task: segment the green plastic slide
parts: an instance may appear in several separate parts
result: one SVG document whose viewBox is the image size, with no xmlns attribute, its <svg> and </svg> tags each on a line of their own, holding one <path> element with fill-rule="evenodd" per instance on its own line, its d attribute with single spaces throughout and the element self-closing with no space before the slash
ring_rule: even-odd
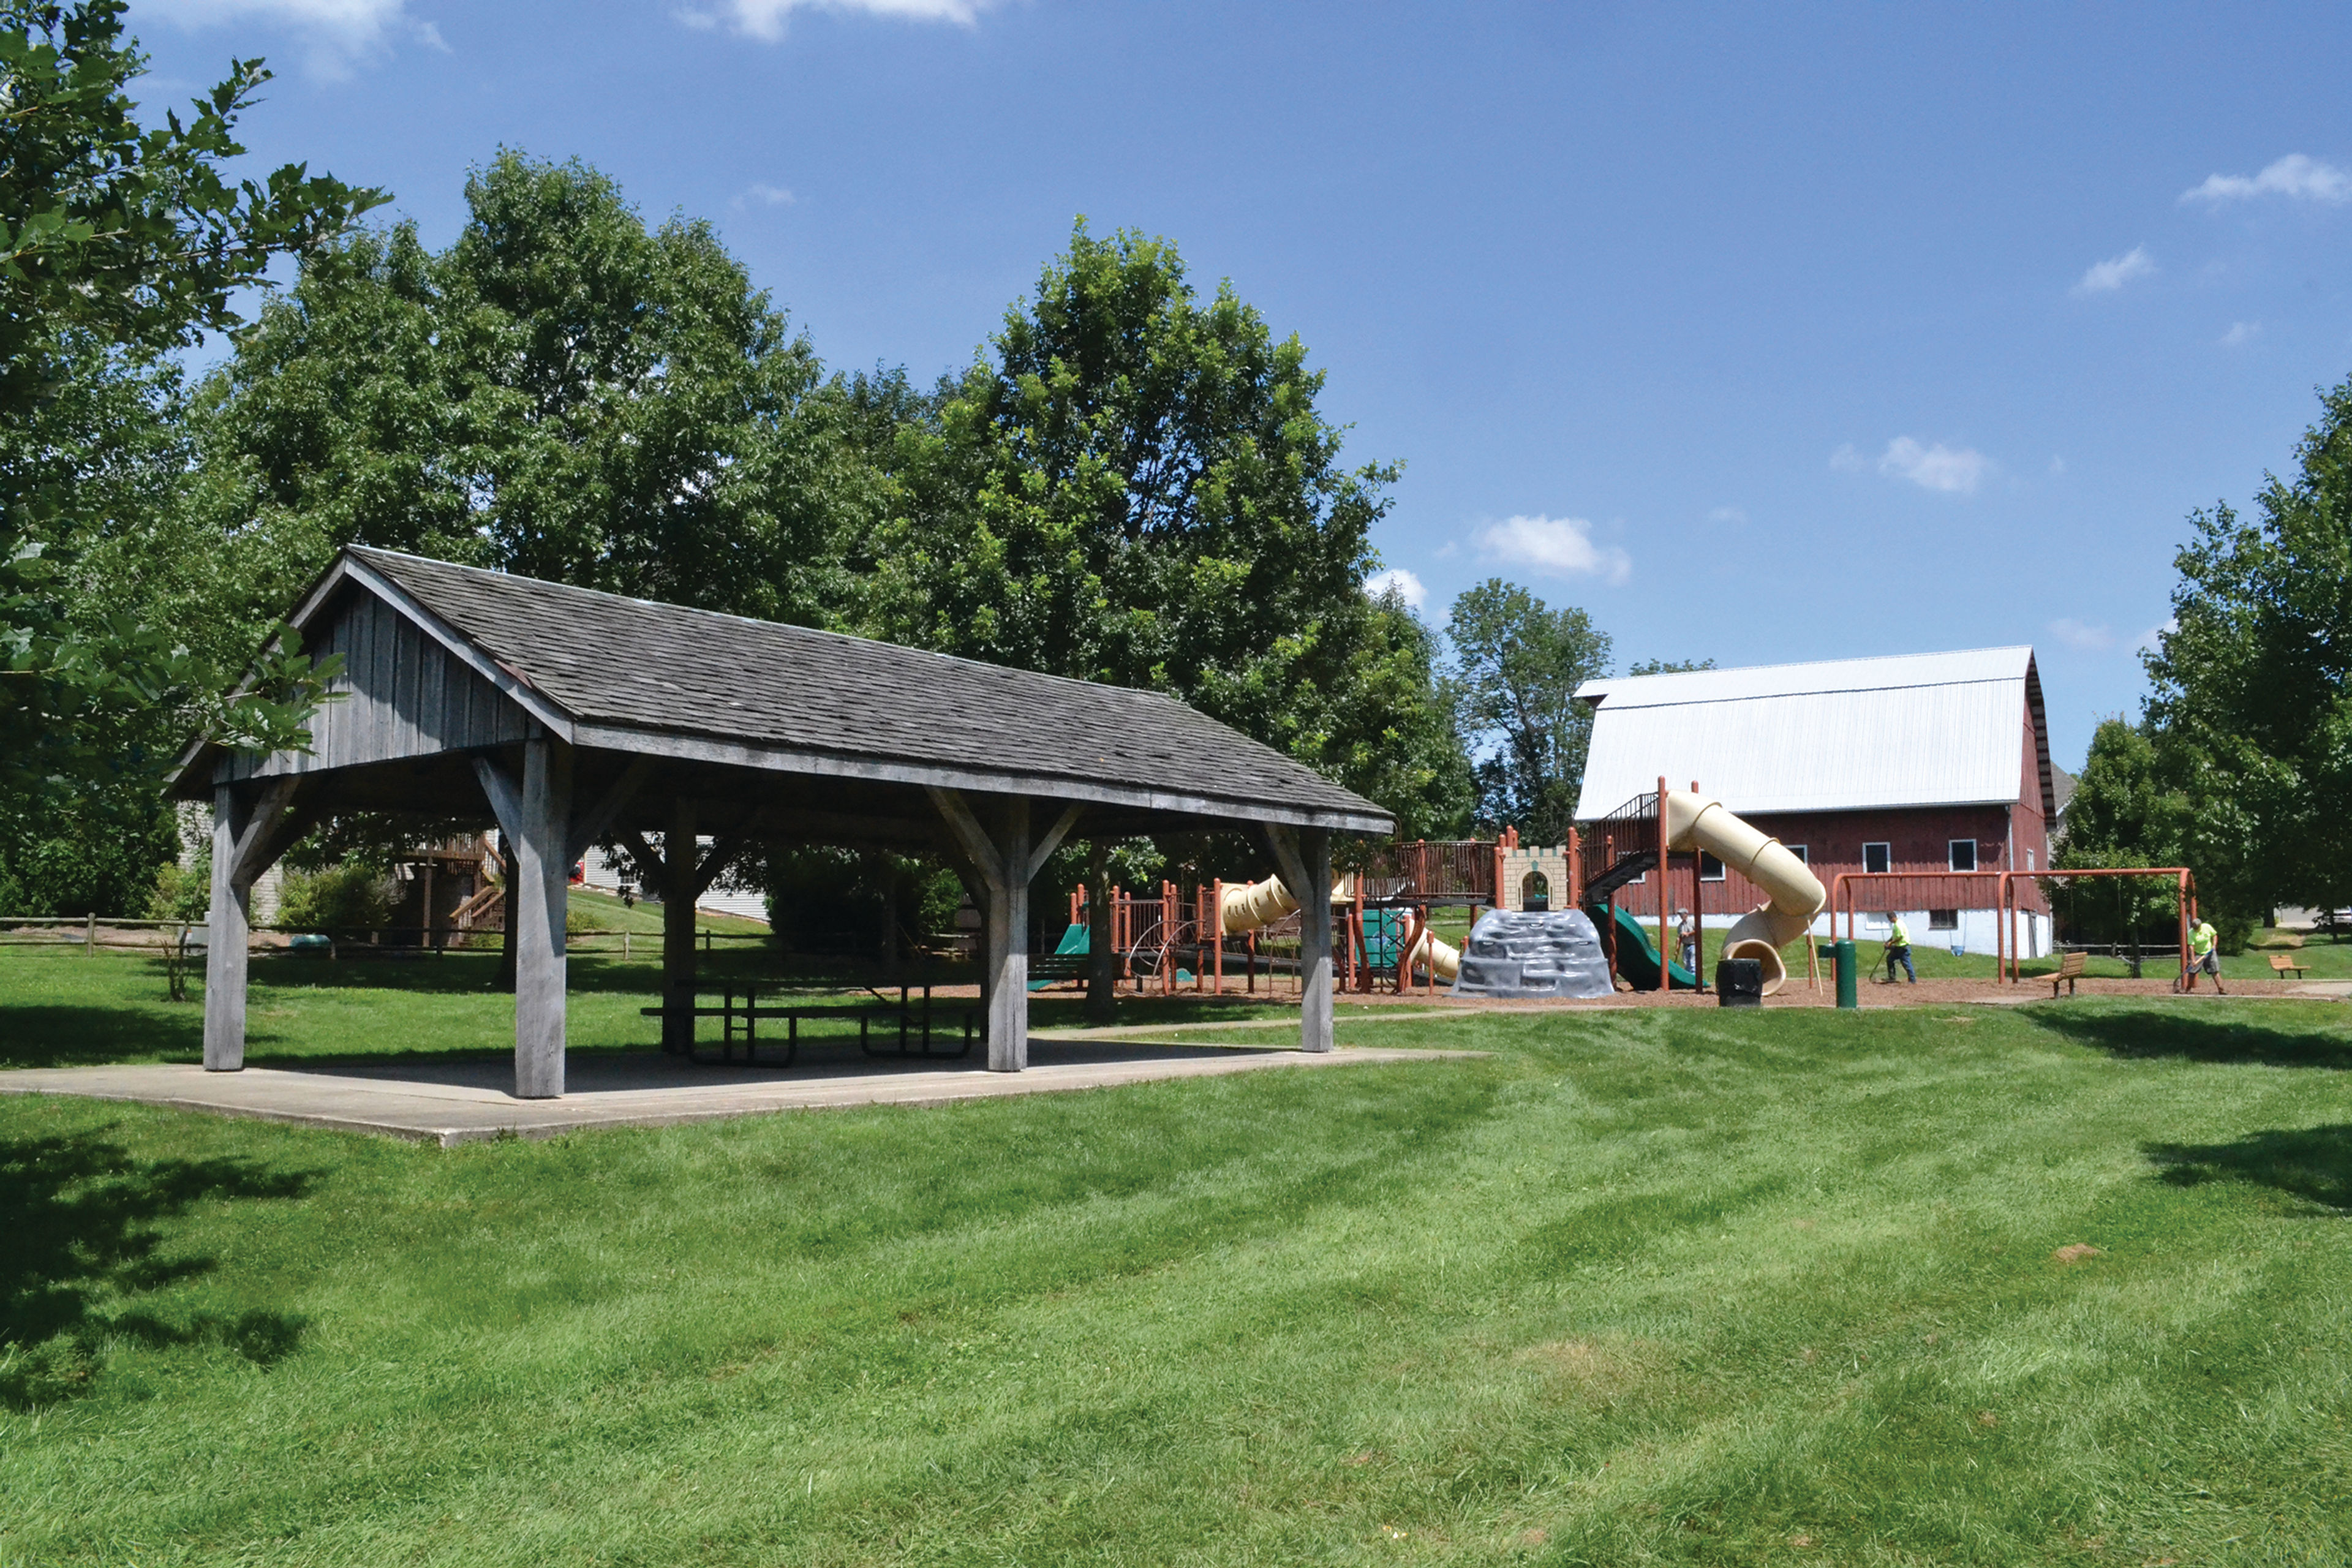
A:
<svg viewBox="0 0 2352 1568">
<path fill-rule="evenodd" d="M 1618 933 L 1617 973 L 1638 991 L 1656 988 L 1659 955 L 1647 930 L 1630 911 L 1618 907 L 1613 913 Z M 1679 963 L 1668 963 L 1667 971 L 1669 986 L 1680 989 L 1696 989 L 1695 976 Z"/>
</svg>

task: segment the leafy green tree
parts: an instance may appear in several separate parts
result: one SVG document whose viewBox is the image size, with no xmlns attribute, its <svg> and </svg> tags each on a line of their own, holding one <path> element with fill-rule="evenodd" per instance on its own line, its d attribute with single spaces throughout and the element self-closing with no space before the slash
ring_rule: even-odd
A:
<svg viewBox="0 0 2352 1568">
<path fill-rule="evenodd" d="M 2067 812 L 2063 838 L 2052 859 L 2056 869 L 2183 865 L 2194 814 L 2185 795 L 2170 781 L 2155 739 L 2146 727 L 2115 717 L 2098 725 Z M 2070 931 L 2087 941 L 2161 940 L 2161 930 L 2178 921 L 2174 886 L 2157 879 L 2098 879 L 2076 882 L 2047 882 L 2054 910 Z"/>
<path fill-rule="evenodd" d="M 2285 902 L 2339 908 L 2352 898 L 2352 379 L 2322 393 L 2323 416 L 2305 434 L 2290 477 L 2267 476 L 2251 521 L 2224 505 L 2191 515 L 2196 534 L 2178 555 L 2173 624 L 2146 660 L 2153 686 L 2147 716 L 2166 775 L 2178 783 L 2188 802 L 2179 844 L 2208 906 L 2243 917 Z"/>
<path fill-rule="evenodd" d="M 506 151 L 467 182 L 469 222 L 447 251 L 428 253 L 411 224 L 358 236 L 309 260 L 289 297 L 268 308 L 232 361 L 204 390 L 201 426 L 209 506 L 221 517 L 257 516 L 279 557 L 271 589 L 283 595 L 346 542 L 359 542 L 479 563 L 589 586 L 805 624 L 838 623 L 850 599 L 843 566 L 847 542 L 867 530 L 885 491 L 849 431 L 856 411 L 706 223 L 674 220 L 650 231 L 609 179 L 576 161 L 548 164 Z"/>
<path fill-rule="evenodd" d="M 317 686 L 307 666 L 282 646 L 236 689 L 257 643 L 204 647 L 214 622 L 160 615 L 145 575 L 124 568 L 156 563 L 152 537 L 185 461 L 173 421 L 178 387 L 166 356 L 208 331 L 236 326 L 236 291 L 261 283 L 273 258 L 315 247 L 382 197 L 288 165 L 258 183 L 227 181 L 222 167 L 241 153 L 233 126 L 268 75 L 258 61 L 239 61 L 189 116 L 142 126 L 127 89 L 145 67 L 111 0 L 68 5 L 0 3 L 0 887 L 13 907 L 135 909 L 153 865 L 124 862 L 167 852 L 170 830 L 152 785 L 183 736 L 198 726 L 249 742 L 297 743 Z"/>
<path fill-rule="evenodd" d="M 1448 723 L 1428 669 L 1428 639 L 1360 588 L 1375 562 L 1368 533 L 1386 510 L 1393 467 L 1342 465 L 1342 434 L 1315 406 L 1325 382 L 1296 336 L 1279 340 L 1227 282 L 1203 299 L 1171 244 L 1128 231 L 1098 240 L 1082 224 L 969 371 L 929 400 L 908 399 L 890 459 L 898 499 L 868 580 L 869 626 L 881 636 L 1010 665 L 1169 692 L 1361 790 L 1418 824 L 1450 820 L 1458 783 L 1433 753 Z"/>
<path fill-rule="evenodd" d="M 1515 826 L 1533 843 L 1563 843 L 1573 820 L 1591 731 L 1592 710 L 1574 698 L 1579 686 L 1609 671 L 1612 642 L 1580 607 L 1551 609 L 1524 588 L 1497 578 L 1477 584 L 1455 598 L 1446 629 L 1455 652 L 1464 730 L 1487 751 L 1477 768 L 1480 817 L 1492 826 Z"/>
</svg>

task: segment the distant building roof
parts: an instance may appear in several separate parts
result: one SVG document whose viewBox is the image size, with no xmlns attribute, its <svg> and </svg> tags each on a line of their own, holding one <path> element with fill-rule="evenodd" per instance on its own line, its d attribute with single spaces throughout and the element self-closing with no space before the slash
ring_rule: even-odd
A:
<svg viewBox="0 0 2352 1568">
<path fill-rule="evenodd" d="M 1577 817 L 1590 821 L 1654 788 L 1661 773 L 1676 788 L 1694 781 L 1738 812 L 1800 812 L 2015 802 L 2029 721 L 2038 758 L 2045 814 L 2055 808 L 2041 691 L 2031 647 L 2020 647 L 1595 679 L 1576 694 L 1597 710 Z"/>
</svg>

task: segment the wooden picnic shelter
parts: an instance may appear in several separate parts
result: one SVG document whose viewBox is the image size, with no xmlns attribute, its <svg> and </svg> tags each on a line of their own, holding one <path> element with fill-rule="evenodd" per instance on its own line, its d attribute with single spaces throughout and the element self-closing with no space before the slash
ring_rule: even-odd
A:
<svg viewBox="0 0 2352 1568">
<path fill-rule="evenodd" d="M 194 742 L 173 773 L 173 794 L 215 809 L 203 1057 L 208 1070 L 243 1067 L 250 889 L 257 877 L 318 824 L 339 813 L 386 810 L 496 824 L 508 844 L 507 928 L 516 963 L 516 1096 L 548 1098 L 564 1093 L 566 909 L 569 870 L 593 844 L 617 838 L 659 875 L 664 913 L 663 1043 L 693 1041 L 695 900 L 748 841 L 830 844 L 939 855 L 955 867 L 982 910 L 986 1050 L 991 1069 L 1018 1072 L 1027 1064 L 1029 886 L 1050 854 L 1068 837 L 1112 839 L 1179 830 L 1247 831 L 1302 904 L 1302 1049 L 1331 1047 L 1330 835 L 1392 833 L 1389 814 L 1297 762 L 1164 695 L 990 665 L 852 637 L 616 595 L 355 545 L 345 549 L 288 618 L 314 660 L 341 656 L 306 749 L 258 753 Z"/>
</svg>

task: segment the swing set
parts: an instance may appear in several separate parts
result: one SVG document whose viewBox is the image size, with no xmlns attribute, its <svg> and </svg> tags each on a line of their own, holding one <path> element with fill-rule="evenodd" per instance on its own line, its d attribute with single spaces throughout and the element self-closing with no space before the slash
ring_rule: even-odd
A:
<svg viewBox="0 0 2352 1568">
<path fill-rule="evenodd" d="M 2176 987 L 2185 985 L 2190 977 L 2189 931 L 2199 914 L 2192 871 L 2184 867 L 2156 868 L 2108 868 L 2000 873 L 2004 927 L 2013 931 L 2017 900 L 2016 879 L 2024 878 L 2043 880 L 2161 877 L 2174 879 L 2176 889 L 2179 972 Z M 2018 983 L 2016 943 L 2011 941 L 2005 978 L 2011 984 Z M 2123 889 L 2117 886 L 2118 909 L 2122 907 Z"/>
<path fill-rule="evenodd" d="M 2040 894 L 2039 883 L 2083 879 L 2168 878 L 2177 887 L 2179 974 L 2184 982 L 2189 973 L 2189 933 L 2198 913 L 2192 872 L 2182 866 L 1959 872 L 1842 872 L 1833 877 L 1831 909 L 1832 934 L 1842 914 L 1848 940 L 1853 939 L 1858 889 L 1900 884 L 1902 892 L 1927 900 L 1926 908 L 1987 909 L 1971 890 L 1990 882 L 1999 917 L 1996 927 L 1996 973 L 2005 983 L 2019 984 L 2021 952 L 2018 921 L 2027 912 L 2026 897 Z M 1909 898 L 1896 899 L 1891 894 L 1872 899 L 1870 907 L 1916 908 Z M 2029 891 L 2020 889 L 2022 882 L 2037 885 Z M 2117 893 L 2120 909 L 2123 890 L 2118 882 Z"/>
</svg>

